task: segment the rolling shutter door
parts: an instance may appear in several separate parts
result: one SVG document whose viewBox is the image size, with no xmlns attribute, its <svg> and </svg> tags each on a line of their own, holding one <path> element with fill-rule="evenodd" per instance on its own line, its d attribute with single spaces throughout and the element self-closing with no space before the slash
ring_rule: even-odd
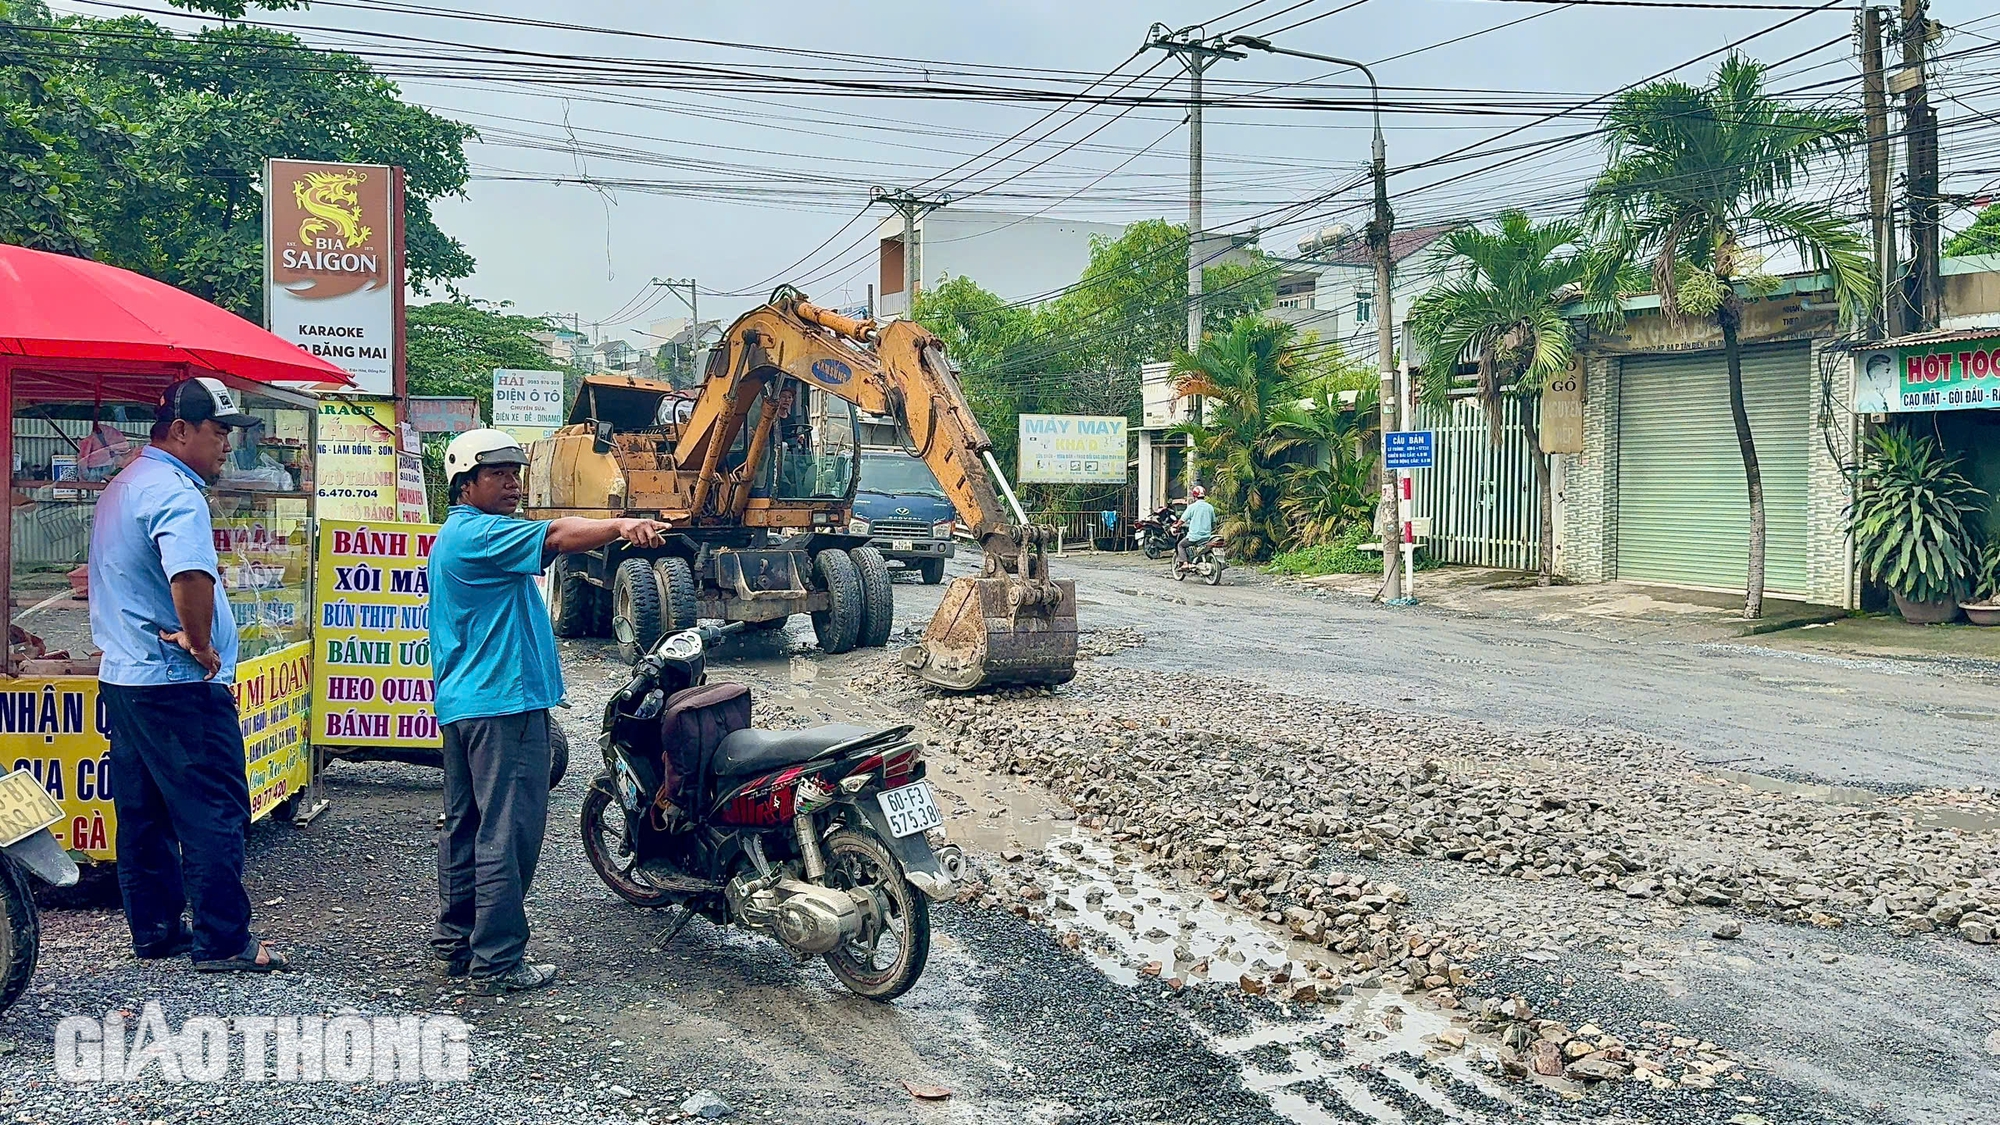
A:
<svg viewBox="0 0 2000 1125">
<path fill-rule="evenodd" d="M 1619 387 L 1618 578 L 1740 591 L 1747 580 L 1748 504 L 1742 463 L 1729 410 L 1726 364 L 1720 351 L 1692 355 L 1630 357 L 1623 361 Z M 1766 588 L 1772 594 L 1803 595 L 1806 590 L 1807 475 L 1812 395 L 1809 349 L 1803 344 L 1744 349 L 1743 364 L 1746 405 L 1760 461 L 1767 517 Z"/>
</svg>

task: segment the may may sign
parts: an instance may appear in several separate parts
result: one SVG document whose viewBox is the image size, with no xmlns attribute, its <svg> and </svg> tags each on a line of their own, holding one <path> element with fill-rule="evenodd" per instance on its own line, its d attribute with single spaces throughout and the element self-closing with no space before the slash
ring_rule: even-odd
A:
<svg viewBox="0 0 2000 1125">
<path fill-rule="evenodd" d="M 401 170 L 387 166 L 326 163 L 275 159 L 265 165 L 266 322 L 272 332 L 339 366 L 354 378 L 359 395 L 392 396 L 400 390 L 401 355 L 399 336 L 404 280 Z"/>
<path fill-rule="evenodd" d="M 1124 483 L 1127 478 L 1127 420 L 1123 417 L 1025 414 L 1019 415 L 1019 450 L 1018 479 L 1025 483 Z"/>
<path fill-rule="evenodd" d="M 428 557 L 439 527 L 429 524 L 375 524 L 321 520 L 317 575 L 317 612 L 313 674 L 313 742 L 331 746 L 442 745 L 435 716 L 428 633 Z"/>
</svg>

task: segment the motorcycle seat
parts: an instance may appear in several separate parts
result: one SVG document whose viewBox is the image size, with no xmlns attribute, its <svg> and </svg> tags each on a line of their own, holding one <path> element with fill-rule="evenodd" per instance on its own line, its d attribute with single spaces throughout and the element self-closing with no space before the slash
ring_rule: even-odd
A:
<svg viewBox="0 0 2000 1125">
<path fill-rule="evenodd" d="M 713 762 L 714 774 L 720 777 L 733 777 L 791 765 L 813 759 L 829 748 L 877 733 L 875 728 L 852 724 L 833 724 L 794 730 L 739 729 L 722 738 Z"/>
</svg>

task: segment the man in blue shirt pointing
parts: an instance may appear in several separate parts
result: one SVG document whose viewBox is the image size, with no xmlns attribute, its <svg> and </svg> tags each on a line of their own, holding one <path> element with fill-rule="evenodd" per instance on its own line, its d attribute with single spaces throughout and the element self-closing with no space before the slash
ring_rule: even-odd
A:
<svg viewBox="0 0 2000 1125">
<path fill-rule="evenodd" d="M 666 525 L 652 520 L 564 518 L 546 522 L 517 518 L 527 453 L 512 436 L 495 428 L 459 434 L 447 449 L 445 471 L 451 506 L 429 557 L 431 651 L 437 715 L 443 738 L 445 817 L 439 840 L 440 915 L 432 945 L 448 976 L 471 976 L 482 992 L 493 994 L 541 988 L 554 980 L 555 966 L 525 962 L 528 927 L 524 901 L 542 850 L 547 818 L 551 710 L 563 700 L 564 686 L 547 608 L 534 580 L 557 555 L 591 550 L 621 538 L 641 547 L 660 546 Z"/>
</svg>

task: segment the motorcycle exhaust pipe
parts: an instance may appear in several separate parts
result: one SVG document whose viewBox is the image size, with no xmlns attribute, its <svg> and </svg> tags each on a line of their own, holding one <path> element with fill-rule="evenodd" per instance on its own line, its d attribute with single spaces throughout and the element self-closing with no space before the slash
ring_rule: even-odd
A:
<svg viewBox="0 0 2000 1125">
<path fill-rule="evenodd" d="M 939 847 L 935 853 L 941 869 L 952 882 L 962 882 L 967 874 L 967 862 L 961 849 L 956 844 L 946 844 Z"/>
</svg>

